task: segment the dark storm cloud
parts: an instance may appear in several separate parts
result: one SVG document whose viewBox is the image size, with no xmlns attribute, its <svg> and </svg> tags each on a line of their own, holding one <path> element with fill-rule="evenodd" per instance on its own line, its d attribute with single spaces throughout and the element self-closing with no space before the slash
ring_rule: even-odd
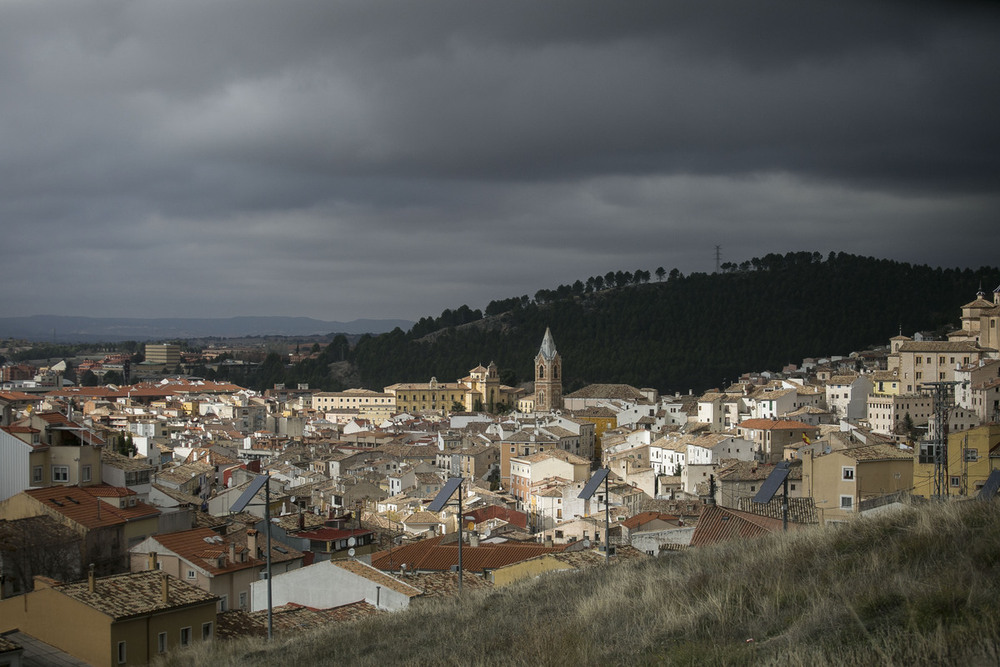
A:
<svg viewBox="0 0 1000 667">
<path fill-rule="evenodd" d="M 32 276 L 32 289 L 3 288 L 8 314 L 47 312 L 153 315 L 305 314 L 320 317 L 418 317 L 465 303 L 481 308 L 489 301 L 615 270 L 679 266 L 684 272 L 714 268 L 713 247 L 722 244 L 725 261 L 790 250 L 845 251 L 948 266 L 995 263 L 988 240 L 996 218 L 1000 170 L 995 63 L 1000 61 L 1000 14 L 992 3 L 632 2 L 298 2 L 10 2 L 0 9 L 0 206 L 9 272 Z"/>
</svg>

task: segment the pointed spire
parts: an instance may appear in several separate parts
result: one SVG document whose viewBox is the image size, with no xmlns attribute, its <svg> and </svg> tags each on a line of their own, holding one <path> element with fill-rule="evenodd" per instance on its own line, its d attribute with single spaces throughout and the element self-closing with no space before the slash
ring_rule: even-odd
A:
<svg viewBox="0 0 1000 667">
<path fill-rule="evenodd" d="M 543 339 L 539 353 L 545 360 L 550 360 L 554 359 L 557 353 L 555 344 L 549 328 L 547 326 Z"/>
</svg>

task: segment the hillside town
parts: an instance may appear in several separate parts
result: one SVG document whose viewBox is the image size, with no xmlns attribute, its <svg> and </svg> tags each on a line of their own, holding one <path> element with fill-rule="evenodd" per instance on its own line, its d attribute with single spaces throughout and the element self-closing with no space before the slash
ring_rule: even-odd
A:
<svg viewBox="0 0 1000 667">
<path fill-rule="evenodd" d="M 631 559 L 660 558 L 726 540 L 747 540 L 778 531 L 840 524 L 905 503 L 976 497 L 1000 460 L 1000 287 L 960 306 L 960 324 L 942 340 L 917 332 L 850 355 L 804 359 L 777 372 L 748 370 L 736 382 L 704 391 L 662 395 L 654 388 L 595 383 L 565 394 L 557 331 L 545 330 L 534 360 L 534 381 L 528 388 L 503 385 L 493 360 L 469 370 L 466 377 L 330 392 L 278 385 L 264 392 L 171 372 L 183 362 L 179 345 L 148 344 L 144 358 L 160 377 L 135 383 L 81 386 L 65 380 L 66 364 L 4 366 L 0 396 L 0 665 L 42 664 L 48 654 L 70 664 L 137 665 L 194 643 L 299 632 L 322 625 L 400 610 L 471 590 L 499 588 L 550 573 L 606 566 Z M 760 490 L 777 468 L 788 469 L 784 490 L 759 503 Z M 128 371 L 126 358 L 108 358 L 85 369 Z M 457 490 L 452 500 L 434 512 L 441 489 Z M 607 471 L 605 483 L 583 493 L 598 471 Z"/>
</svg>

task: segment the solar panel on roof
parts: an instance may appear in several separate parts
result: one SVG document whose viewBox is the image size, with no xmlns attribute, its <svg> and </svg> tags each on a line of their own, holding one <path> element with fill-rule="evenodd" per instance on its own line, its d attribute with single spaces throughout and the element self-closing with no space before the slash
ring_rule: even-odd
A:
<svg viewBox="0 0 1000 667">
<path fill-rule="evenodd" d="M 451 477 L 428 507 L 428 511 L 437 513 L 441 511 L 464 479 L 460 477 Z"/>
<path fill-rule="evenodd" d="M 754 498 L 753 501 L 760 504 L 768 503 L 774 496 L 790 473 L 790 462 L 784 461 L 777 465 L 765 481 L 760 490 Z"/>
<path fill-rule="evenodd" d="M 259 491 L 268 481 L 268 475 L 259 475 L 252 480 L 250 485 L 230 508 L 230 512 L 235 513 L 242 512 Z"/>
<path fill-rule="evenodd" d="M 602 468 L 597 470 L 589 482 L 585 486 L 579 495 L 578 498 L 586 500 L 592 497 L 600 485 L 603 482 L 610 472 L 609 468 Z"/>
<path fill-rule="evenodd" d="M 996 495 L 999 488 L 1000 490 L 1000 470 L 992 470 L 984 485 L 981 489 L 978 497 L 982 500 L 992 500 Z"/>
</svg>

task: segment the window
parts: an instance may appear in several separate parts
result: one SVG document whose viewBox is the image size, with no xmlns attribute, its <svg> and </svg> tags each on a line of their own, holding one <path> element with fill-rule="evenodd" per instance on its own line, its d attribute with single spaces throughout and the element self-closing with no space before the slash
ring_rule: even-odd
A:
<svg viewBox="0 0 1000 667">
<path fill-rule="evenodd" d="M 247 609 L 247 592 L 239 592 L 239 609 Z"/>
<path fill-rule="evenodd" d="M 43 482 L 43 466 L 34 466 L 32 472 L 32 482 L 36 484 Z"/>
<path fill-rule="evenodd" d="M 212 636 L 212 622 L 207 622 L 202 624 L 202 640 L 205 641 L 210 640 Z"/>
<path fill-rule="evenodd" d="M 69 467 L 62 465 L 52 465 L 52 482 L 69 482 Z"/>
<path fill-rule="evenodd" d="M 157 638 L 157 649 L 158 653 L 162 654 L 166 652 L 167 646 L 167 632 L 159 632 Z"/>
<path fill-rule="evenodd" d="M 950 486 L 953 487 L 959 487 L 961 481 L 959 476 L 951 476 L 950 479 Z"/>
<path fill-rule="evenodd" d="M 180 630 L 180 646 L 186 646 L 190 645 L 191 637 L 191 627 L 185 627 Z"/>
<path fill-rule="evenodd" d="M 842 469 L 842 479 L 846 481 L 850 481 L 854 480 L 854 475 L 855 471 L 854 467 L 844 466 Z"/>
<path fill-rule="evenodd" d="M 228 610 L 228 595 L 221 595 L 219 602 L 219 612 L 224 612 Z"/>
<path fill-rule="evenodd" d="M 125 641 L 120 641 L 117 645 L 117 660 L 118 664 L 125 664 L 127 660 L 126 643 Z"/>
<path fill-rule="evenodd" d="M 81 482 L 90 482 L 92 478 L 92 468 L 90 465 L 82 466 L 81 477 Z"/>
<path fill-rule="evenodd" d="M 186 575 L 187 579 L 192 580 L 196 579 L 196 574 L 194 570 L 192 569 L 188 569 Z"/>
<path fill-rule="evenodd" d="M 978 461 L 978 448 L 966 448 L 964 451 L 964 460 L 968 462 L 974 462 Z"/>
<path fill-rule="evenodd" d="M 840 508 L 846 511 L 851 511 L 853 508 L 853 496 L 843 495 L 840 498 Z"/>
</svg>

